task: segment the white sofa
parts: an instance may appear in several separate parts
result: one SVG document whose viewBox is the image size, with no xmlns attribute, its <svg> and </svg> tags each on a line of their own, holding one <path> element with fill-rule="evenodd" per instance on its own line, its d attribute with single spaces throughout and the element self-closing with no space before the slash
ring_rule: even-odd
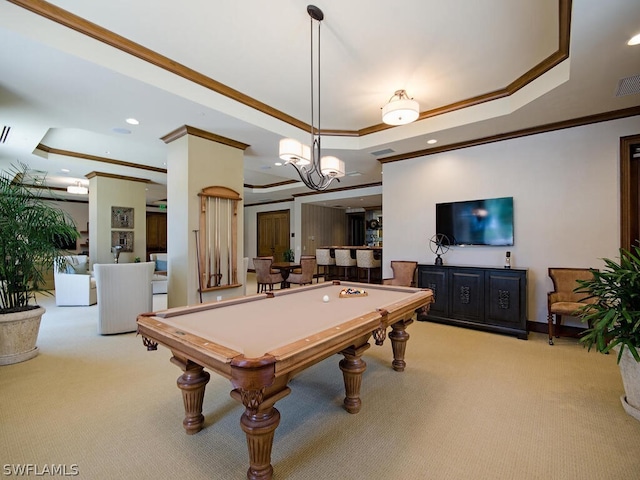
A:
<svg viewBox="0 0 640 480">
<path fill-rule="evenodd" d="M 88 256 L 84 255 L 70 255 L 64 257 L 66 264 L 63 271 L 59 271 L 58 265 L 60 259 L 57 259 L 53 267 L 54 275 L 55 300 L 57 306 L 87 306 L 97 304 L 97 296 L 96 281 L 89 273 Z"/>
<path fill-rule="evenodd" d="M 167 293 L 168 287 L 167 267 L 168 257 L 166 253 L 149 254 L 151 262 L 154 262 L 155 268 L 152 283 L 152 288 L 153 294 Z"/>
<path fill-rule="evenodd" d="M 137 331 L 137 316 L 142 313 L 151 312 L 153 308 L 152 289 L 152 280 L 155 264 L 151 262 L 144 262 L 140 263 L 104 264 L 94 264 L 94 273 L 97 285 L 98 303 L 98 334 L 110 334 Z"/>
</svg>

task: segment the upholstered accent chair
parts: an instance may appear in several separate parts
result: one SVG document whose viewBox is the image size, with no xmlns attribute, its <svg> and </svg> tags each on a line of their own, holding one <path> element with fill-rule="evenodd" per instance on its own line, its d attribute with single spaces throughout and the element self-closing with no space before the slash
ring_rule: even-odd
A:
<svg viewBox="0 0 640 480">
<path fill-rule="evenodd" d="M 111 334 L 137 331 L 137 324 L 136 319 L 139 314 L 152 311 L 153 307 L 152 290 L 152 280 L 155 266 L 154 262 L 141 262 L 143 263 L 94 264 L 94 273 L 97 285 L 98 303 L 98 334 Z"/>
<path fill-rule="evenodd" d="M 300 258 L 300 260 L 307 258 L 307 259 L 310 258 L 315 259 L 315 255 L 301 255 Z M 301 267 L 297 267 L 292 270 L 291 273 L 297 273 L 297 274 L 301 273 Z"/>
<path fill-rule="evenodd" d="M 325 280 L 329 279 L 331 272 L 331 267 L 336 265 L 335 258 L 331 256 L 329 248 L 323 249 L 318 248 L 315 255 L 317 264 L 317 270 L 316 274 L 319 282 L 319 277 L 323 276 Z M 320 270 L 322 266 L 322 273 Z"/>
<path fill-rule="evenodd" d="M 548 274 L 553 283 L 554 290 L 548 293 L 548 331 L 549 345 L 553 345 L 553 338 L 554 334 L 558 338 L 563 316 L 577 316 L 579 309 L 586 305 L 597 302 L 595 298 L 585 300 L 586 294 L 573 292 L 579 285 L 576 280 L 589 280 L 593 279 L 593 269 L 587 268 L 571 268 L 549 267 Z M 555 328 L 552 320 L 555 315 Z"/>
<path fill-rule="evenodd" d="M 351 257 L 351 249 L 335 249 L 335 263 L 339 270 L 341 267 L 344 271 L 344 279 L 348 281 L 349 275 L 349 271 L 354 267 L 356 267 L 357 263 L 356 259 Z M 338 272 L 338 277 L 342 279 L 342 277 Z"/>
<path fill-rule="evenodd" d="M 316 260 L 313 256 L 311 257 L 303 257 L 300 259 L 301 269 L 300 273 L 296 273 L 294 272 L 290 274 L 287 280 L 289 283 L 303 285 L 312 283 L 314 275 L 316 268 Z"/>
<path fill-rule="evenodd" d="M 252 260 L 253 262 L 256 274 L 257 289 L 257 293 L 265 292 L 267 290 L 273 290 L 273 284 L 281 284 L 284 280 L 281 273 L 273 273 L 271 266 L 273 262 L 273 257 L 257 257 Z"/>
<path fill-rule="evenodd" d="M 383 280 L 383 284 L 402 286 L 415 286 L 415 273 L 417 269 L 417 261 L 396 261 L 398 260 L 389 262 L 394 274 L 393 278 Z"/>
<path fill-rule="evenodd" d="M 381 272 L 381 259 L 379 258 L 376 259 L 374 250 L 366 249 L 360 249 L 356 251 L 356 258 L 358 274 L 358 281 L 360 281 L 362 271 L 365 270 L 367 275 L 367 283 L 371 283 L 371 276 L 372 270 L 376 273 Z"/>
<path fill-rule="evenodd" d="M 97 297 L 96 282 L 89 272 L 89 263 L 88 256 L 84 255 L 70 255 L 63 257 L 58 257 L 55 262 L 53 270 L 54 274 L 55 302 L 57 306 L 89 306 L 97 303 Z"/>
<path fill-rule="evenodd" d="M 154 273 L 152 283 L 152 288 L 153 294 L 158 294 L 167 293 L 168 289 L 168 278 L 167 274 L 168 270 L 168 253 L 157 253 L 155 254 L 149 254 L 150 261 L 154 262 Z"/>
</svg>

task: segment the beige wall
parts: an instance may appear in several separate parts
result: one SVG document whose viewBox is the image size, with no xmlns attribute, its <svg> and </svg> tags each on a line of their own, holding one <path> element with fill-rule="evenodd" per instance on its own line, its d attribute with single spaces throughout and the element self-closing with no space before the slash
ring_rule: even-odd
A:
<svg viewBox="0 0 640 480">
<path fill-rule="evenodd" d="M 528 269 L 528 320 L 546 323 L 546 294 L 553 288 L 547 273 L 548 267 L 603 267 L 602 257 L 617 258 L 620 241 L 620 212 L 619 159 L 620 137 L 640 134 L 640 116 L 567 129 L 392 163 L 383 165 L 384 275 L 390 276 L 389 263 L 391 259 L 415 260 L 432 264 L 435 258 L 428 246 L 428 241 L 435 233 L 435 204 L 442 202 L 508 196 L 514 197 L 514 247 L 455 247 L 442 257 L 445 263 L 455 265 L 502 266 L 506 250 L 511 250 L 513 267 Z"/>
<path fill-rule="evenodd" d="M 243 190 L 243 154 L 242 150 L 190 135 L 186 135 L 168 144 L 168 162 L 167 188 L 168 202 L 167 217 L 168 227 L 167 242 L 169 286 L 168 291 L 168 307 L 199 304 L 196 248 L 194 231 L 199 229 L 200 202 L 198 194 L 205 187 L 218 185 L 230 188 L 242 194 Z M 239 282 L 242 278 L 243 252 L 241 241 L 243 237 L 243 204 L 239 201 L 238 214 L 238 236 L 239 242 L 236 261 Z M 218 297 L 225 298 L 242 295 L 242 287 L 203 293 L 203 301 L 216 301 Z"/>
<path fill-rule="evenodd" d="M 98 263 L 113 263 L 114 259 L 111 250 L 111 207 L 125 207 L 134 209 L 134 251 L 121 253 L 119 262 L 129 263 L 134 261 L 135 257 L 146 258 L 146 197 L 145 193 L 146 183 L 142 182 L 102 176 L 97 175 L 90 179 L 89 194 L 89 252 L 91 265 Z"/>
</svg>

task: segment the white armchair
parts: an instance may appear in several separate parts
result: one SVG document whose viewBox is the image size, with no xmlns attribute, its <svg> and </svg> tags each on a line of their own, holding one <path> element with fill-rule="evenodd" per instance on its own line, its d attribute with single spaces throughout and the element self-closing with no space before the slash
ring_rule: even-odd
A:
<svg viewBox="0 0 640 480">
<path fill-rule="evenodd" d="M 54 275 L 55 300 L 57 306 L 87 306 L 97 304 L 97 299 L 96 280 L 88 273 L 88 257 L 85 255 L 71 255 L 64 258 L 66 264 L 64 270 L 60 272 L 58 267 L 60 259 L 57 259 L 53 267 Z"/>
<path fill-rule="evenodd" d="M 168 285 L 167 268 L 168 254 L 165 253 L 149 254 L 150 261 L 154 262 L 155 268 L 152 283 L 152 288 L 153 294 L 167 293 L 168 289 Z"/>
<path fill-rule="evenodd" d="M 152 290 L 152 281 L 155 262 L 143 262 L 141 263 L 107 264 L 94 264 L 94 272 L 97 284 L 98 304 L 98 334 L 110 334 L 137 331 L 137 318 L 138 314 L 152 311 L 153 307 Z"/>
</svg>

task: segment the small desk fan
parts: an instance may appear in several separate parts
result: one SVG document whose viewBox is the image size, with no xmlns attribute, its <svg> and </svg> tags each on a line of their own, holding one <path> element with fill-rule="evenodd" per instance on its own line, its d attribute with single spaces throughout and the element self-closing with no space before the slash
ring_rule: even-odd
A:
<svg viewBox="0 0 640 480">
<path fill-rule="evenodd" d="M 429 246 L 432 252 L 436 254 L 435 265 L 443 265 L 443 261 L 441 255 L 447 253 L 450 247 L 450 242 L 447 236 L 441 233 L 437 233 L 429 240 Z"/>
</svg>

